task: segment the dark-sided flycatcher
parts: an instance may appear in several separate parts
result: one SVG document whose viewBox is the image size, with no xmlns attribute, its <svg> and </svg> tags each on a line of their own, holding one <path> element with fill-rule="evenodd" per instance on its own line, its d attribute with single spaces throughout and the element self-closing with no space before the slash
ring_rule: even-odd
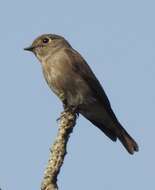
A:
<svg viewBox="0 0 155 190">
<path fill-rule="evenodd" d="M 44 76 L 48 84 L 51 89 L 60 99 L 63 103 L 64 107 L 76 108 L 77 114 L 81 114 L 97 127 L 108 136 L 111 140 L 115 141 L 119 139 L 129 153 L 132 154 L 136 151 L 138 151 L 138 146 L 134 139 L 133 139 L 121 125 L 117 119 L 112 109 L 109 101 L 100 83 L 94 74 L 89 66 L 81 55 L 77 51 L 73 49 L 69 42 L 62 37 L 58 35 L 52 34 L 45 34 L 35 39 L 31 46 L 24 50 L 32 51 L 41 63 Z"/>
</svg>

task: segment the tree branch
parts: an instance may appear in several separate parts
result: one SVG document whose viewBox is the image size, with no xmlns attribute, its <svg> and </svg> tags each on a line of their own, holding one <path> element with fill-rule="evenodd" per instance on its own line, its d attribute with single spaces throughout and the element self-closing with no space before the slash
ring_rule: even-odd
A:
<svg viewBox="0 0 155 190">
<path fill-rule="evenodd" d="M 61 114 L 59 128 L 58 133 L 56 139 L 54 143 L 51 147 L 50 157 L 48 163 L 46 170 L 45 168 L 44 176 L 41 187 L 41 190 L 58 190 L 57 179 L 57 177 L 60 171 L 60 169 L 63 163 L 66 153 L 67 143 L 70 135 L 76 122 L 76 113 L 68 110 L 66 111 L 65 111 Z"/>
</svg>

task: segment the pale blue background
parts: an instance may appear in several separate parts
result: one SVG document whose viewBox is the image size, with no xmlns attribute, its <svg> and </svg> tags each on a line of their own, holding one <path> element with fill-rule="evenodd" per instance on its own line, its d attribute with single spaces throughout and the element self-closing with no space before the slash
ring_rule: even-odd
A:
<svg viewBox="0 0 155 190">
<path fill-rule="evenodd" d="M 111 0 L 107 1 L 103 0 L 80 0 L 76 1 L 44 0 L 46 1 L 30 0 L 25 1 L 17 0 L 12 1 L 6 0 L 1 2 L 0 11 L 0 34 L 1 38 L 0 43 L 1 60 L 0 75 L 0 128 L 0 185 L 3 190 L 34 190 L 39 189 L 43 174 L 48 159 L 50 143 L 54 141 L 57 131 L 57 125 L 56 120 L 62 110 L 61 102 L 51 92 L 43 79 L 40 65 L 36 58 L 30 53 L 23 51 L 23 48 L 31 43 L 34 38 L 43 33 L 56 33 L 65 36 L 70 42 L 74 48 L 80 51 L 92 68 L 103 85 L 118 118 L 132 136 L 138 141 L 140 148 L 140 152 L 132 156 L 127 153 L 119 142 L 113 143 L 107 138 L 95 127 L 81 116 L 78 121 L 68 145 L 68 153 L 58 179 L 60 190 L 78 189 L 101 190 L 137 190 L 155 189 L 155 150 L 154 145 L 155 123 L 155 107 L 154 109 L 155 96 L 155 1 L 133 0 Z"/>
</svg>

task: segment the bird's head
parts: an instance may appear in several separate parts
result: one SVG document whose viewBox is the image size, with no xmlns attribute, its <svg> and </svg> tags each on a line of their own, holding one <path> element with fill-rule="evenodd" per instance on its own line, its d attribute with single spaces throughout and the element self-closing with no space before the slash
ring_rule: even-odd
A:
<svg viewBox="0 0 155 190">
<path fill-rule="evenodd" d="M 50 55 L 56 50 L 63 47 L 67 46 L 71 47 L 69 43 L 61 36 L 54 34 L 44 34 L 38 37 L 33 41 L 32 45 L 26 48 L 23 49 L 29 51 L 30 51 L 34 53 L 37 57 L 40 61 L 41 60 L 48 56 L 49 55 Z"/>
</svg>

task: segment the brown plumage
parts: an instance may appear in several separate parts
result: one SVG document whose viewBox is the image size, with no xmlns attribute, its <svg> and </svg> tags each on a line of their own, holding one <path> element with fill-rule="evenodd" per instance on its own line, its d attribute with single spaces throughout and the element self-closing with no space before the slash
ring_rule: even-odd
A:
<svg viewBox="0 0 155 190">
<path fill-rule="evenodd" d="M 81 114 L 107 135 L 111 140 L 115 141 L 119 139 L 129 153 L 132 154 L 136 151 L 138 151 L 138 145 L 134 140 L 121 125 L 117 119 L 112 109 L 109 101 L 101 85 L 94 74 L 89 66 L 79 53 L 71 47 L 71 45 L 62 37 L 57 35 L 51 34 L 46 34 L 39 37 L 34 41 L 30 47 L 25 49 L 33 52 L 40 61 L 43 69 L 44 76 L 49 86 L 52 90 L 61 100 L 66 107 L 72 107 L 76 108 L 77 113 Z"/>
</svg>

